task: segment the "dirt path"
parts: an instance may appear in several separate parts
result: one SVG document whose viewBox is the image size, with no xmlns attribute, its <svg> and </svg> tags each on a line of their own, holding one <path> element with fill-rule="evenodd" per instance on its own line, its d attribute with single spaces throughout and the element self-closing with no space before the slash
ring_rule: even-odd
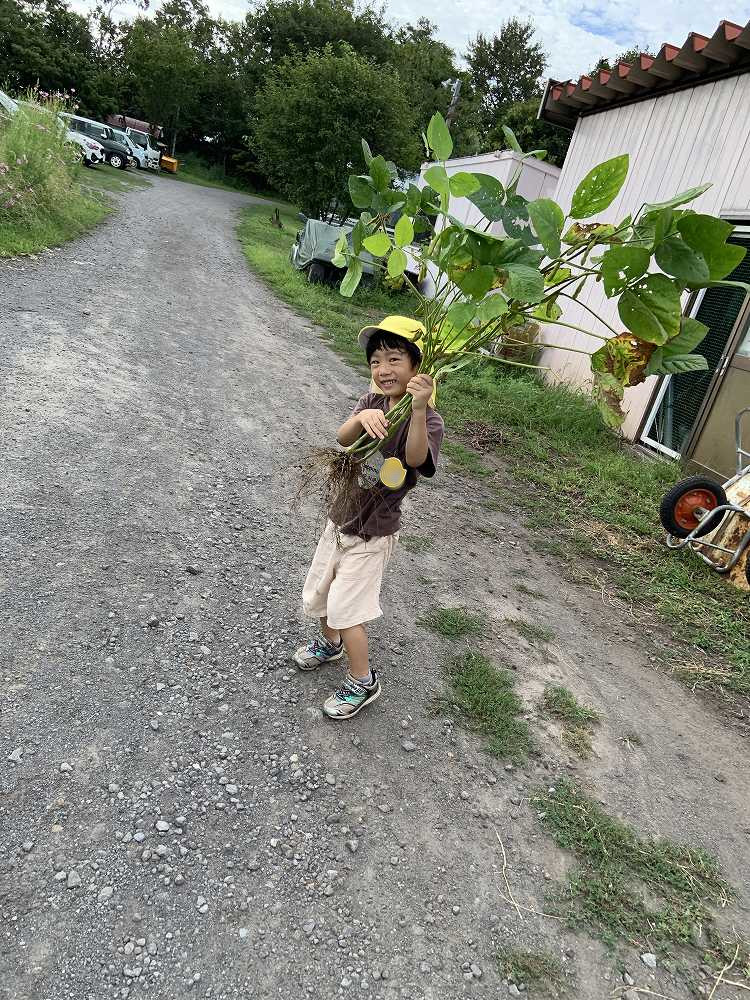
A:
<svg viewBox="0 0 750 1000">
<path fill-rule="evenodd" d="M 354 724 L 328 725 L 317 709 L 336 675 L 300 676 L 288 667 L 288 652 L 308 633 L 297 603 L 316 528 L 290 510 L 289 461 L 329 436 L 365 384 L 247 270 L 233 234 L 240 195 L 160 181 L 147 191 L 124 195 L 122 214 L 89 236 L 40 260 L 0 264 L 3 471 L 0 500 L 0 624 L 4 640 L 0 761 L 0 999 L 101 1000 L 105 997 L 318 998 L 361 996 L 426 1000 L 514 995 L 494 966 L 501 945 L 543 946 L 562 955 L 579 977 L 575 997 L 601 1000 L 622 982 L 621 971 L 600 946 L 533 915 L 521 919 L 499 896 L 499 833 L 508 851 L 509 877 L 520 902 L 536 907 L 567 861 L 541 831 L 528 796 L 561 773 L 577 773 L 593 796 L 646 833 L 674 836 L 716 851 L 740 895 L 737 929 L 748 929 L 750 828 L 747 741 L 710 706 L 658 671 L 659 650 L 630 642 L 628 617 L 594 592 L 567 582 L 534 550 L 510 513 L 484 507 L 484 488 L 446 472 L 417 492 L 404 529 L 436 541 L 420 555 L 400 549 L 389 576 L 386 619 L 375 629 L 374 651 L 383 671 L 384 697 Z M 514 669 L 531 718 L 545 682 L 562 682 L 604 716 L 591 765 L 569 761 L 553 726 L 534 723 L 542 753 L 516 770 L 484 755 L 479 742 L 428 711 L 443 682 L 439 664 L 453 647 L 414 625 L 435 604 L 483 607 L 495 620 L 483 649 Z M 689 995 L 666 969 L 648 970 L 634 948 L 625 963 L 635 982 L 676 998 Z M 503 621 L 519 615 L 550 627 L 556 639 L 542 646 L 525 643 Z M 643 739 L 639 751 L 620 738 L 633 730 Z M 715 998 L 741 996 L 722 986 Z"/>
</svg>

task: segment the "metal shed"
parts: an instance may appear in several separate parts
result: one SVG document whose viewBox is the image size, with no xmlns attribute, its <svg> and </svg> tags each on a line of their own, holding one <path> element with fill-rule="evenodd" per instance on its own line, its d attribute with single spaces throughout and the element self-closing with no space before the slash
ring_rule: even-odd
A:
<svg viewBox="0 0 750 1000">
<path fill-rule="evenodd" d="M 750 27 L 722 21 L 711 38 L 692 32 L 682 46 L 664 44 L 656 57 L 642 54 L 635 63 L 624 63 L 575 80 L 547 82 L 539 117 L 574 131 L 554 197 L 565 208 L 578 182 L 595 164 L 627 151 L 630 155 L 630 174 L 615 203 L 598 219 L 611 221 L 637 211 L 644 202 L 659 202 L 680 191 L 710 180 L 714 185 L 693 204 L 696 210 L 721 216 L 737 226 L 731 240 L 750 246 Z M 711 288 L 685 301 L 685 310 L 711 327 L 701 348 L 710 366 L 709 372 L 650 379 L 626 394 L 627 417 L 622 431 L 630 439 L 725 477 L 733 471 L 732 424 L 735 411 L 750 403 L 750 306 L 739 291 Z M 599 286 L 592 286 L 566 310 L 565 321 L 606 334 L 585 307 L 592 308 L 616 327 L 621 326 L 614 301 L 607 300 Z M 548 350 L 544 359 L 557 379 L 585 386 L 590 375 L 585 357 Z M 558 326 L 555 341 L 589 349 L 597 347 L 594 339 Z M 750 259 L 744 260 L 733 277 L 750 281 Z"/>
</svg>

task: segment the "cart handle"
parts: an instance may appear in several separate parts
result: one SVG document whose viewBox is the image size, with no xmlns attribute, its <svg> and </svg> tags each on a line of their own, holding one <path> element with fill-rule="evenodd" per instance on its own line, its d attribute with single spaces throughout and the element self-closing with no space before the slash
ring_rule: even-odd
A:
<svg viewBox="0 0 750 1000">
<path fill-rule="evenodd" d="M 735 419 L 735 429 L 737 460 L 737 475 L 741 474 L 745 466 L 744 459 L 750 460 L 750 452 L 742 448 L 742 425 L 744 417 L 750 414 L 750 407 L 746 407 L 738 413 Z"/>
</svg>

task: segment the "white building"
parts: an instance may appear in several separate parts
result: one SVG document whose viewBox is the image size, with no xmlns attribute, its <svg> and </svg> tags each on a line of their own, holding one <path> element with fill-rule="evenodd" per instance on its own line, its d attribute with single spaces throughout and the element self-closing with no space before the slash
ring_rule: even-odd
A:
<svg viewBox="0 0 750 1000">
<path fill-rule="evenodd" d="M 565 210 L 578 183 L 594 165 L 622 153 L 630 153 L 630 174 L 616 201 L 604 214 L 589 221 L 618 221 L 647 202 L 659 202 L 683 190 L 711 180 L 713 186 L 690 206 L 697 211 L 721 216 L 737 226 L 731 240 L 750 246 L 750 27 L 722 21 L 711 38 L 693 32 L 681 47 L 664 44 L 656 57 L 641 55 L 636 63 L 624 63 L 576 81 L 549 81 L 540 108 L 541 119 L 573 130 L 573 138 L 553 197 Z M 686 301 L 684 309 L 711 327 L 699 351 L 708 358 L 710 372 L 648 379 L 643 385 L 627 391 L 624 404 L 628 414 L 622 431 L 631 439 L 726 477 L 734 471 L 733 422 L 736 411 L 750 404 L 750 305 L 739 290 L 711 289 Z M 581 297 L 581 304 L 567 303 L 564 321 L 608 335 L 608 331 L 585 307 L 601 314 L 616 330 L 621 328 L 615 301 L 606 299 L 600 286 L 591 284 Z M 584 355 L 547 350 L 543 363 L 551 365 L 558 379 L 584 386 L 590 379 L 589 361 Z M 597 348 L 598 341 L 560 326 L 554 329 L 555 341 L 588 350 Z M 733 277 L 750 281 L 750 253 Z"/>
</svg>

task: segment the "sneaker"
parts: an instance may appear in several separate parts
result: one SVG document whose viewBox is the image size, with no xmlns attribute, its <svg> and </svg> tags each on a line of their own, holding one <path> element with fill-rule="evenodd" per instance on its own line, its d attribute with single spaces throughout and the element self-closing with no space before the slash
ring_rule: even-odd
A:
<svg viewBox="0 0 750 1000">
<path fill-rule="evenodd" d="M 340 659 L 345 654 L 342 640 L 337 644 L 332 643 L 324 637 L 320 637 L 301 647 L 294 654 L 293 659 L 300 670 L 305 671 L 315 670 L 323 664 Z"/>
<path fill-rule="evenodd" d="M 381 692 L 380 684 L 374 671 L 372 671 L 373 682 L 369 685 L 363 684 L 347 673 L 342 686 L 323 704 L 323 711 L 329 718 L 337 720 L 349 719 L 357 714 L 366 706 L 377 699 Z"/>
</svg>

